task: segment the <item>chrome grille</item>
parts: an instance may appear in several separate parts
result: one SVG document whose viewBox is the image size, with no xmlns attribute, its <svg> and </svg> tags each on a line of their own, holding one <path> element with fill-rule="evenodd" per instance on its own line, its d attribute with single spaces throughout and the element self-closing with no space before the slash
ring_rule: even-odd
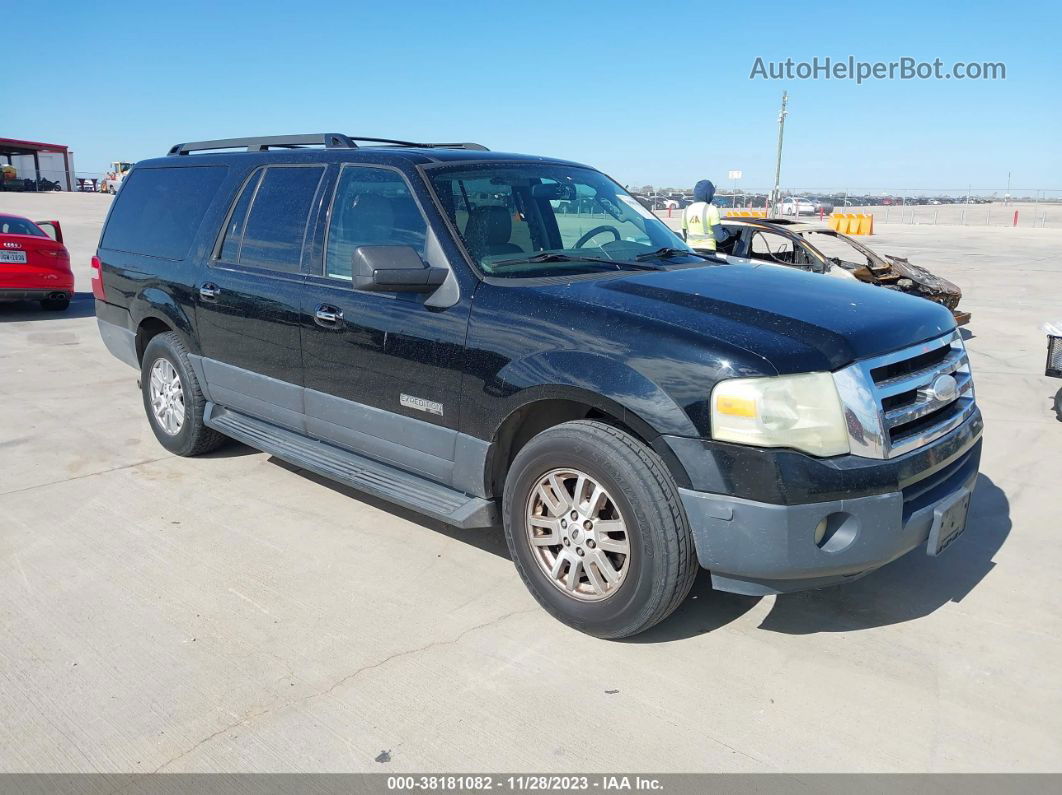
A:
<svg viewBox="0 0 1062 795">
<path fill-rule="evenodd" d="M 871 458 L 891 458 L 918 449 L 956 428 L 972 415 L 975 409 L 974 390 L 969 361 L 958 330 L 940 338 L 898 351 L 858 362 L 834 374 L 846 414 L 852 453 Z"/>
</svg>

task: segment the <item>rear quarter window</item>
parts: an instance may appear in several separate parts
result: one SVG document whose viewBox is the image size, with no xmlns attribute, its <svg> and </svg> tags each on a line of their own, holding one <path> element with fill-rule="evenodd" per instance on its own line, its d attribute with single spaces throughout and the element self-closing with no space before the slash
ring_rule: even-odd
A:
<svg viewBox="0 0 1062 795">
<path fill-rule="evenodd" d="M 125 178 L 116 199 L 101 242 L 101 248 L 116 250 L 175 260 L 183 259 L 188 253 L 200 224 L 227 171 L 225 166 L 180 167 L 135 169 Z"/>
</svg>

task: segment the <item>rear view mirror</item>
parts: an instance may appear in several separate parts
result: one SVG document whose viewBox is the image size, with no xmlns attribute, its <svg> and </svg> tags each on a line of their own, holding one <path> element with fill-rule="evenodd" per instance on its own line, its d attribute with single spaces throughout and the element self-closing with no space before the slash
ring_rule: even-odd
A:
<svg viewBox="0 0 1062 795">
<path fill-rule="evenodd" d="M 577 197 L 576 189 L 574 185 L 569 184 L 549 183 L 547 184 L 536 184 L 531 187 L 531 196 L 536 199 L 575 201 Z"/>
<path fill-rule="evenodd" d="M 60 224 L 58 220 L 53 220 L 49 221 L 37 221 L 36 225 L 42 229 L 48 236 L 57 242 L 63 243 L 63 236 Z"/>
<path fill-rule="evenodd" d="M 370 246 L 355 247 L 352 257 L 353 288 L 361 290 L 384 292 L 434 292 L 445 280 L 449 272 L 446 268 L 433 268 L 425 263 L 415 249 L 409 246 Z"/>
</svg>

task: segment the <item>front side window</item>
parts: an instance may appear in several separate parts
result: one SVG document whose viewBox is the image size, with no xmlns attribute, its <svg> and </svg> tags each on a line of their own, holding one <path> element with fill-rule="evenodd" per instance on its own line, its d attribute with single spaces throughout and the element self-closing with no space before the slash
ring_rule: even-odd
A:
<svg viewBox="0 0 1062 795">
<path fill-rule="evenodd" d="M 621 187 L 602 174 L 591 169 L 558 164 L 524 163 L 515 164 L 489 163 L 481 166 L 432 169 L 430 177 L 434 190 L 474 262 L 485 275 L 508 278 L 525 278 L 612 271 L 639 257 L 646 257 L 663 248 L 688 250 L 684 243 L 666 226 Z M 659 260 L 661 268 L 681 261 Z"/>
<path fill-rule="evenodd" d="M 427 225 L 406 181 L 396 172 L 386 169 L 345 165 L 340 173 L 330 215 L 325 254 L 325 274 L 330 277 L 348 280 L 352 279 L 352 256 L 358 246 L 411 246 L 424 258 Z"/>
<path fill-rule="evenodd" d="M 750 258 L 776 262 L 784 264 L 793 264 L 793 245 L 791 240 L 780 235 L 768 232 L 756 231 L 753 235 L 750 250 Z"/>
<path fill-rule="evenodd" d="M 245 186 L 230 217 L 222 247 L 222 259 L 242 265 L 290 273 L 300 272 L 303 244 L 309 216 L 324 167 L 271 166 L 264 169 L 259 182 L 252 178 Z M 245 221 L 242 213 L 247 206 Z"/>
<path fill-rule="evenodd" d="M 812 259 L 803 246 L 794 243 L 791 238 L 772 232 L 754 231 L 750 248 L 749 258 L 786 265 L 806 267 L 812 265 Z"/>
</svg>

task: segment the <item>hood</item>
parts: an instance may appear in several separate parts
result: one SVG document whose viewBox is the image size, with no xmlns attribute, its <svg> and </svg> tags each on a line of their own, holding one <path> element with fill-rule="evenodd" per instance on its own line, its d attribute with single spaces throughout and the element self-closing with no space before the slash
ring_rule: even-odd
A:
<svg viewBox="0 0 1062 795">
<path fill-rule="evenodd" d="M 693 193 L 694 200 L 698 202 L 711 202 L 715 193 L 715 186 L 710 180 L 701 180 L 696 183 Z"/>
<path fill-rule="evenodd" d="M 688 269 L 634 274 L 625 277 L 570 283 L 563 289 L 568 298 L 635 314 L 647 319 L 675 326 L 761 356 L 780 374 L 835 370 L 857 360 L 909 346 L 944 334 L 956 327 L 950 312 L 937 304 L 898 292 L 851 281 L 825 279 L 820 275 L 767 265 L 710 265 Z"/>
<path fill-rule="evenodd" d="M 910 263 L 907 259 L 890 255 L 884 255 L 893 270 L 900 277 L 896 283 L 897 288 L 905 292 L 916 294 L 941 303 L 951 309 L 956 308 L 962 295 L 961 290 L 953 283 L 928 271 L 924 268 Z"/>
</svg>

